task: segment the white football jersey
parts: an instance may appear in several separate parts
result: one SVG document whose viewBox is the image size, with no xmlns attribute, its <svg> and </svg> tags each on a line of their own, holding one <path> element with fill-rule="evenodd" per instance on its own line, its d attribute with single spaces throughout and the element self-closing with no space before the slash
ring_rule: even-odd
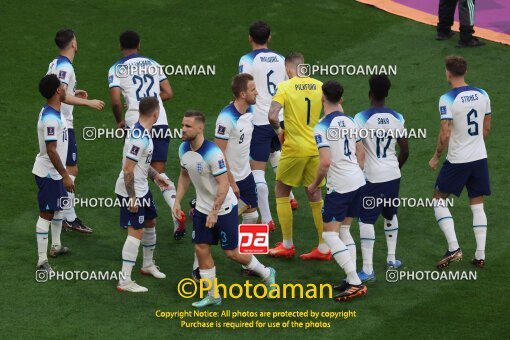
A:
<svg viewBox="0 0 510 340">
<path fill-rule="evenodd" d="M 397 179 L 401 177 L 396 150 L 397 137 L 405 135 L 404 119 L 402 115 L 391 109 L 383 107 L 379 108 L 374 107 L 356 114 L 354 120 L 360 129 L 360 136 L 363 137 L 363 142 L 365 149 L 365 157 L 364 172 L 368 181 L 372 183 L 378 183 L 385 182 Z"/>
<path fill-rule="evenodd" d="M 483 136 L 483 127 L 484 117 L 491 114 L 491 108 L 489 96 L 484 90 L 470 86 L 465 86 L 453 89 L 440 97 L 439 104 L 439 108 L 441 120 L 452 120 L 452 129 L 448 147 L 448 151 L 446 159 L 451 163 L 465 163 L 487 158 L 487 154 Z"/>
<path fill-rule="evenodd" d="M 121 59 L 117 62 L 109 69 L 108 78 L 109 88 L 119 87 L 127 105 L 127 111 L 125 115 L 125 122 L 128 127 L 132 127 L 139 119 L 139 113 L 138 109 L 141 98 L 151 96 L 158 98 L 160 105 L 160 111 L 158 121 L 153 125 L 168 125 L 166 113 L 160 95 L 160 82 L 167 79 L 160 65 L 153 60 L 139 55 L 135 53 Z"/>
<path fill-rule="evenodd" d="M 325 116 L 314 128 L 314 134 L 316 143 L 318 148 L 326 147 L 330 148 L 331 158 L 331 164 L 327 174 L 327 194 L 334 192 L 343 193 L 351 192 L 366 184 L 363 173 L 357 161 L 356 150 L 356 143 L 357 127 L 352 118 L 338 111 L 336 111 Z M 337 139 L 331 136 L 337 136 Z"/>
<path fill-rule="evenodd" d="M 153 152 L 153 144 L 150 132 L 143 127 L 138 121 L 129 131 L 125 140 L 123 151 L 123 156 L 122 167 L 123 167 L 127 158 L 136 162 L 134 173 L 134 183 L 136 196 L 140 198 L 146 195 L 149 191 L 148 180 L 148 174 Z M 116 185 L 115 190 L 116 194 L 126 197 L 128 196 L 124 180 L 124 173 L 121 169 Z"/>
<path fill-rule="evenodd" d="M 72 63 L 67 57 L 60 55 L 49 64 L 47 74 L 55 74 L 61 82 L 67 85 L 67 93 L 74 96 L 77 86 L 76 76 L 74 70 Z M 73 129 L 73 110 L 74 106 L 63 103 L 61 105 L 61 113 L 65 120 L 69 129 Z"/>
<path fill-rule="evenodd" d="M 215 137 L 224 140 L 228 140 L 226 151 L 226 158 L 228 162 L 230 170 L 236 182 L 244 179 L 251 174 L 250 162 L 250 146 L 253 130 L 253 115 L 250 110 L 244 114 L 240 114 L 233 102 L 221 110 L 217 119 L 215 131 Z"/>
<path fill-rule="evenodd" d="M 217 183 L 214 177 L 224 174 L 227 170 L 224 156 L 220 148 L 214 143 L 206 139 L 198 150 L 192 151 L 189 142 L 183 142 L 179 148 L 179 155 L 181 167 L 187 171 L 195 188 L 196 194 L 196 209 L 202 213 L 208 215 L 212 210 L 217 192 Z M 218 215 L 224 215 L 230 213 L 232 209 L 239 202 L 229 186 L 229 190 L 221 207 Z"/>
<path fill-rule="evenodd" d="M 36 157 L 32 172 L 34 174 L 39 177 L 50 177 L 55 180 L 63 179 L 62 177 L 53 165 L 47 153 L 46 142 L 57 141 L 57 152 L 63 165 L 65 166 L 66 162 L 68 146 L 68 137 L 67 124 L 65 119 L 62 119 L 61 112 L 57 111 L 49 105 L 45 105 L 40 112 L 37 126 L 39 147 L 39 152 Z"/>
<path fill-rule="evenodd" d="M 254 78 L 258 95 L 256 99 L 256 103 L 253 108 L 254 120 L 254 125 L 269 125 L 268 114 L 272 98 L 276 92 L 278 83 L 288 79 L 285 68 L 285 58 L 281 55 L 269 49 L 257 49 L 241 57 L 239 64 L 239 73 L 247 73 L 253 76 Z"/>
</svg>

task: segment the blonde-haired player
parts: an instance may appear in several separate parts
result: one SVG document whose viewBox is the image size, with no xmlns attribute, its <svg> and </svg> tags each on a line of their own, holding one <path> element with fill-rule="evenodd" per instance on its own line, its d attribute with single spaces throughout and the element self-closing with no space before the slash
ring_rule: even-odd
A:
<svg viewBox="0 0 510 340">
<path fill-rule="evenodd" d="M 295 249 L 292 237 L 293 216 L 289 200 L 290 189 L 303 185 L 307 187 L 313 182 L 319 162 L 319 156 L 313 133 L 313 128 L 319 121 L 322 105 L 322 82 L 298 73 L 299 66 L 305 62 L 302 53 L 290 53 L 285 60 L 285 66 L 289 79 L 278 84 L 276 93 L 271 104 L 268 115 L 269 120 L 272 126 L 279 135 L 283 133 L 278 114 L 283 107 L 284 111 L 284 122 L 285 136 L 276 176 L 276 198 L 278 218 L 282 229 L 283 242 L 277 244 L 275 248 L 269 250 L 269 255 L 276 257 L 291 257 L 295 255 Z M 330 249 L 322 239 L 323 223 L 321 214 L 323 203 L 320 187 L 324 185 L 323 180 L 313 192 L 306 192 L 309 201 L 320 244 L 309 253 L 299 256 L 304 260 L 331 260 L 331 255 Z"/>
</svg>

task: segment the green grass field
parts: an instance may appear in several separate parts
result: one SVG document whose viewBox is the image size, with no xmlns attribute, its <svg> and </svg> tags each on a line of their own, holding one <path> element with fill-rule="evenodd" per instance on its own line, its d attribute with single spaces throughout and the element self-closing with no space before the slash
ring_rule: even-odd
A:
<svg viewBox="0 0 510 340">
<path fill-rule="evenodd" d="M 338 335 L 354 338 L 408 338 L 502 338 L 508 336 L 510 328 L 504 317 L 508 302 L 508 268 L 510 260 L 507 244 L 509 212 L 507 198 L 509 157 L 507 139 L 510 121 L 506 111 L 510 105 L 507 86 L 510 75 L 510 51 L 508 46 L 492 43 L 480 49 L 457 50 L 454 41 L 436 42 L 434 28 L 400 18 L 352 1 L 260 1 L 247 4 L 229 1 L 204 2 L 148 0 L 129 2 L 117 1 L 55 1 L 6 3 L 2 5 L 0 32 L 3 43 L 1 73 L 5 76 L 0 87 L 0 103 L 3 108 L 1 137 L 4 161 L 0 163 L 3 231 L 1 257 L 1 334 L 6 338 L 116 338 L 192 336 L 253 338 L 285 337 L 330 338 Z M 118 35 L 127 28 L 137 30 L 142 38 L 142 53 L 163 64 L 216 64 L 216 76 L 177 76 L 169 78 L 175 94 L 174 99 L 165 104 L 171 127 L 179 127 L 183 112 L 190 108 L 202 110 L 208 117 L 207 136 L 212 138 L 214 121 L 219 110 L 231 100 L 230 79 L 236 73 L 239 57 L 250 50 L 247 40 L 249 23 L 265 19 L 272 27 L 272 48 L 284 55 L 291 51 L 302 51 L 308 63 L 370 65 L 397 64 L 399 74 L 394 77 L 388 105 L 404 115 L 408 128 L 427 128 L 427 139 L 410 140 L 410 157 L 402 173 L 401 196 L 421 198 L 430 197 L 437 172 L 430 171 L 427 163 L 433 153 L 439 126 L 437 107 L 439 96 L 450 89 L 444 78 L 443 59 L 448 54 L 462 54 L 469 62 L 468 82 L 486 90 L 491 97 L 493 116 L 492 133 L 487 143 L 493 194 L 485 202 L 489 224 L 487 246 L 487 268 L 478 271 L 477 281 L 415 281 L 389 283 L 384 280 L 386 249 L 381 221 L 376 225 L 375 268 L 379 280 L 370 285 L 365 297 L 341 305 L 326 299 L 308 300 L 224 300 L 223 305 L 210 310 L 270 311 L 301 310 L 328 311 L 355 310 L 358 317 L 333 321 L 329 329 L 206 329 L 181 329 L 179 321 L 155 318 L 155 311 L 191 310 L 191 300 L 181 299 L 176 291 L 177 282 L 190 274 L 192 255 L 190 233 L 180 242 L 173 241 L 169 212 L 160 194 L 153 190 L 159 209 L 157 263 L 168 276 L 164 281 L 140 276 L 141 250 L 133 278 L 150 289 L 148 293 L 139 295 L 117 293 L 114 281 L 59 281 L 35 283 L 34 272 L 37 256 L 34 228 L 38 212 L 36 187 L 31 170 L 37 150 L 36 117 L 44 102 L 37 90 L 38 82 L 57 53 L 53 40 L 55 32 L 62 27 L 72 27 L 77 34 L 79 50 L 74 62 L 79 88 L 87 90 L 90 98 L 108 99 L 107 70 L 119 58 Z M 85 141 L 80 137 L 83 126 L 114 127 L 114 120 L 109 105 L 101 112 L 76 106 L 74 112 L 80 171 L 76 184 L 78 197 L 114 197 L 114 185 L 121 167 L 122 141 L 109 139 Z M 126 235 L 118 226 L 118 208 L 77 208 L 78 215 L 95 230 L 91 236 L 64 232 L 61 240 L 74 251 L 70 256 L 49 260 L 55 270 L 120 270 L 121 250 Z M 447 245 L 430 208 L 410 208 L 399 211 L 400 230 L 397 254 L 404 262 L 406 270 L 432 270 Z M 304 263 L 298 259 L 282 260 L 261 257 L 261 261 L 276 268 L 279 282 L 307 284 L 339 281 L 344 275 L 334 263 Z M 474 270 L 469 262 L 475 250 L 470 211 L 465 192 L 452 209 L 459 241 L 464 250 L 465 260 L 452 266 L 451 270 Z M 316 243 L 316 233 L 303 189 L 296 189 L 301 206 L 294 216 L 294 235 L 298 253 L 309 251 Z M 352 116 L 367 107 L 368 76 L 350 77 L 334 77 L 345 86 L 344 109 Z M 240 283 L 239 266 L 228 261 L 218 248 L 214 252 L 219 278 L 225 283 Z M 169 152 L 168 175 L 175 180 L 179 170 L 177 148 L 181 141 L 172 141 Z M 271 243 L 281 240 L 278 231 L 271 236 Z M 358 229 L 355 223 L 353 234 L 359 242 Z M 271 203 L 275 218 L 274 197 L 271 193 Z"/>
</svg>

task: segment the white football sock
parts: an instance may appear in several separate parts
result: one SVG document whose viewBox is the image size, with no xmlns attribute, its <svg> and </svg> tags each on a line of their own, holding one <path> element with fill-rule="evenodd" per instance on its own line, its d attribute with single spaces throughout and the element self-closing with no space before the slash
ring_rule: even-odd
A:
<svg viewBox="0 0 510 340">
<path fill-rule="evenodd" d="M 325 254 L 329 253 L 330 249 L 330 247 L 325 243 L 319 243 L 317 248 L 320 253 Z"/>
<path fill-rule="evenodd" d="M 335 232 L 323 232 L 322 235 L 323 238 L 331 250 L 333 257 L 337 263 L 345 272 L 347 276 L 347 282 L 354 285 L 358 285 L 362 283 L 361 282 L 356 272 L 356 267 L 353 261 L 347 248 L 344 244 L 339 237 L 339 233 Z"/>
<path fill-rule="evenodd" d="M 38 266 L 49 259 L 47 259 L 48 241 L 48 234 L 50 227 L 51 221 L 46 220 L 41 217 L 39 217 L 36 223 L 36 237 L 38 253 Z"/>
<path fill-rule="evenodd" d="M 152 266 L 154 264 L 153 260 L 153 256 L 156 245 L 156 232 L 155 227 L 151 228 L 143 228 L 143 233 L 141 241 L 141 245 L 143 246 L 143 263 L 142 267 L 144 268 Z"/>
<path fill-rule="evenodd" d="M 259 262 L 256 257 L 252 255 L 252 258 L 250 262 L 245 267 L 250 270 L 254 272 L 260 277 L 263 279 L 267 279 L 270 275 L 270 268 L 266 267 Z"/>
<path fill-rule="evenodd" d="M 245 224 L 256 224 L 258 221 L 258 213 L 256 210 L 252 212 L 246 212 L 242 214 L 242 223 Z"/>
<path fill-rule="evenodd" d="M 448 250 L 451 251 L 457 250 L 460 247 L 457 240 L 454 227 L 454 223 L 453 218 L 448 208 L 444 199 L 439 199 L 438 203 L 434 209 L 435 216 L 437 221 L 447 240 L 448 246 Z"/>
<path fill-rule="evenodd" d="M 282 243 L 284 247 L 288 249 L 292 248 L 293 244 L 293 240 L 291 239 L 289 240 L 283 239 L 283 242 Z"/>
<path fill-rule="evenodd" d="M 134 265 L 135 265 L 138 252 L 141 241 L 133 236 L 128 235 L 124 244 L 122 251 L 122 258 L 123 260 L 122 271 L 126 277 L 120 279 L 120 284 L 131 281 L 131 273 Z"/>
<path fill-rule="evenodd" d="M 261 223 L 265 224 L 269 223 L 272 219 L 269 203 L 269 191 L 267 183 L 265 179 L 265 172 L 261 170 L 254 170 L 252 171 L 256 185 L 257 190 L 258 206 L 261 216 Z"/>
<path fill-rule="evenodd" d="M 217 289 L 214 283 L 214 279 L 216 278 L 216 268 L 214 267 L 210 269 L 200 269 L 200 273 L 201 279 L 206 279 L 210 280 L 210 288 L 208 291 L 208 295 L 213 297 L 215 298 L 219 296 Z M 207 289 L 208 282 L 206 280 L 205 284 Z"/>
<path fill-rule="evenodd" d="M 373 274 L 373 251 L 375 240 L 375 232 L 373 224 L 366 224 L 359 221 L 360 234 L 361 246 L 363 265 L 363 271 L 367 274 Z"/>
<path fill-rule="evenodd" d="M 387 248 L 388 253 L 387 254 L 387 262 L 391 261 L 394 262 L 396 261 L 396 250 L 398 231 L 398 221 L 396 213 L 391 220 L 384 219 L 384 229 L 386 238 Z"/>
<path fill-rule="evenodd" d="M 479 204 L 475 204 L 470 206 L 473 214 L 473 229 L 475 236 L 476 242 L 476 246 L 475 259 L 480 260 L 485 258 L 486 232 L 487 234 L 487 219 L 486 215 L 484 211 L 484 207 L 483 202 Z"/>
<path fill-rule="evenodd" d="M 357 256 L 356 251 L 356 247 L 355 242 L 350 232 L 350 225 L 341 225 L 339 235 L 341 240 L 345 245 L 349 251 L 352 260 L 356 265 Z"/>
<path fill-rule="evenodd" d="M 63 211 L 55 211 L 54 214 L 53 218 L 51 222 L 51 227 L 52 247 L 55 246 L 60 247 L 61 245 L 61 240 L 60 236 L 61 236 L 63 218 L 64 214 Z"/>
<path fill-rule="evenodd" d="M 196 254 L 196 252 L 194 252 L 193 270 L 197 269 L 198 268 L 199 268 L 198 258 Z"/>
<path fill-rule="evenodd" d="M 73 222 L 77 217 L 75 210 L 74 204 L 75 194 L 70 192 L 67 193 L 69 198 L 70 206 L 65 208 L 63 211 L 64 216 L 63 218 L 69 222 Z M 70 175 L 71 180 L 72 178 L 73 183 L 75 182 L 76 176 Z"/>
</svg>

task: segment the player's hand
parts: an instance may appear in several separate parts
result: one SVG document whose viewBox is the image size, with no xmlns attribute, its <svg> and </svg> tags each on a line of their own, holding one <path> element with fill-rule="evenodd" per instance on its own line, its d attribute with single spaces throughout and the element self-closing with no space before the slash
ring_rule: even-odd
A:
<svg viewBox="0 0 510 340">
<path fill-rule="evenodd" d="M 132 213 L 137 213 L 139 208 L 137 202 L 138 201 L 136 197 L 131 197 L 129 198 L 128 207 L 128 211 Z"/>
<path fill-rule="evenodd" d="M 430 168 L 434 170 L 437 168 L 439 162 L 439 158 L 435 155 L 430 159 L 429 164 Z"/>
<path fill-rule="evenodd" d="M 240 195 L 240 190 L 236 183 L 235 182 L 231 184 L 231 187 L 236 197 L 239 199 Z"/>
<path fill-rule="evenodd" d="M 175 201 L 173 206 L 172 213 L 174 217 L 178 220 L 182 218 L 182 215 L 185 213 L 181 210 L 181 206 L 180 202 Z"/>
<path fill-rule="evenodd" d="M 306 188 L 307 192 L 309 195 L 313 195 L 317 189 L 317 185 L 316 184 L 312 184 Z"/>
<path fill-rule="evenodd" d="M 124 130 L 126 126 L 125 123 L 125 121 L 123 120 L 117 123 L 118 130 L 119 129 L 120 129 Z"/>
<path fill-rule="evenodd" d="M 206 222 L 206 227 L 209 228 L 213 228 L 217 222 L 218 211 L 211 211 L 207 217 Z"/>
<path fill-rule="evenodd" d="M 63 182 L 67 192 L 74 192 L 75 189 L 74 182 L 68 174 L 67 176 L 63 177 Z"/>
<path fill-rule="evenodd" d="M 88 94 L 87 91 L 83 90 L 76 90 L 75 93 L 75 97 L 82 98 L 82 99 L 86 99 L 88 98 Z"/>
<path fill-rule="evenodd" d="M 168 179 L 164 177 L 160 174 L 157 174 L 154 178 L 154 182 L 161 188 L 159 189 L 165 190 L 170 189 L 171 185 L 172 187 L 172 182 Z"/>
<path fill-rule="evenodd" d="M 95 99 L 88 101 L 88 106 L 97 110 L 101 110 L 103 109 L 105 105 L 103 101 Z"/>
</svg>

